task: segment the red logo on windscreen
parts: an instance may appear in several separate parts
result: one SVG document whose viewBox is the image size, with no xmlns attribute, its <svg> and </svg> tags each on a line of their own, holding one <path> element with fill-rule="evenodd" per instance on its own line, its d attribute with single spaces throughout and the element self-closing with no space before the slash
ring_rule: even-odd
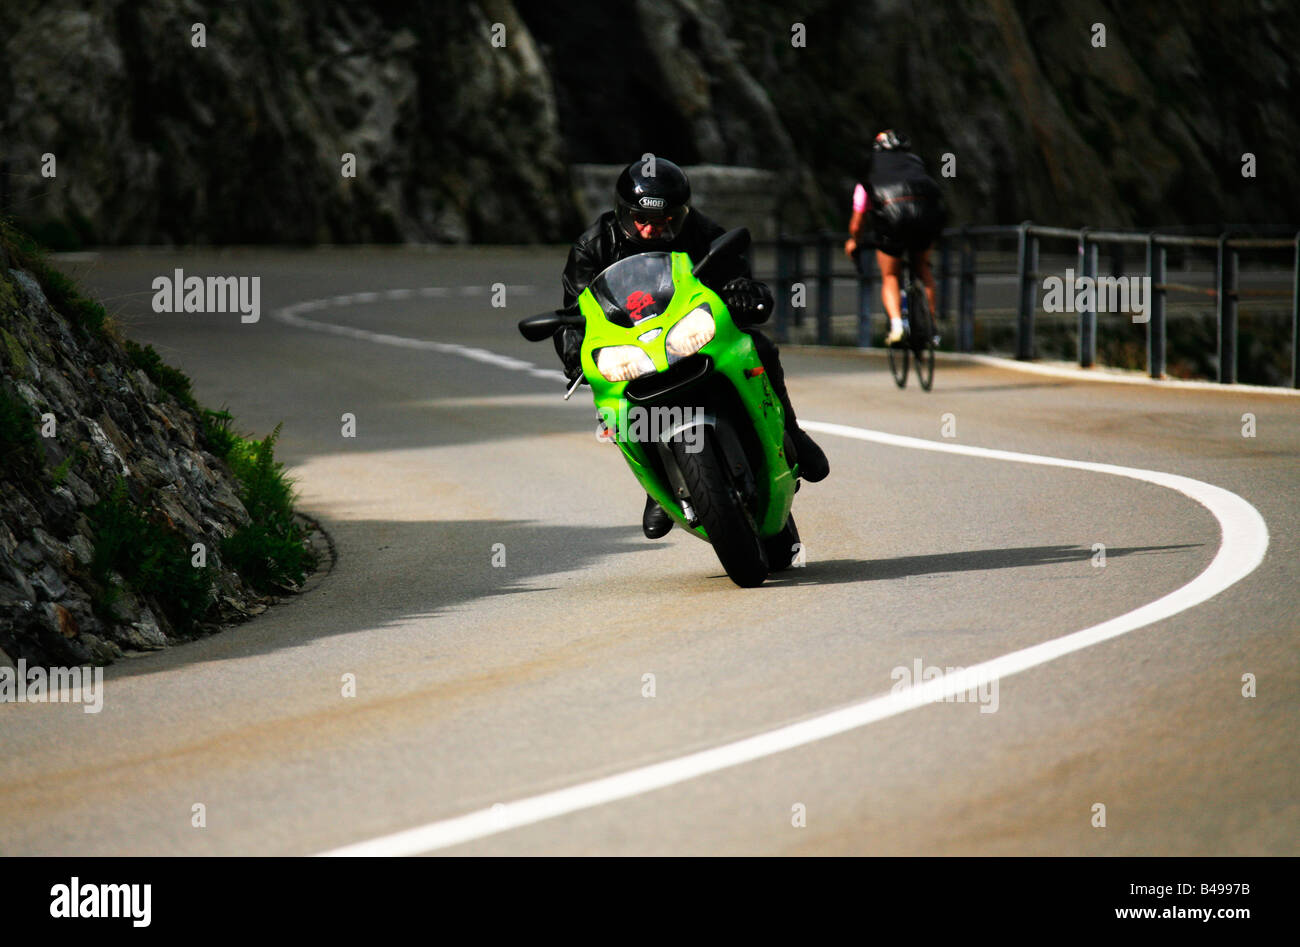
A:
<svg viewBox="0 0 1300 947">
<path fill-rule="evenodd" d="M 644 317 L 643 310 L 654 303 L 654 298 L 650 293 L 643 291 L 636 291 L 629 295 L 626 300 L 625 307 L 631 316 L 634 322 L 639 321 Z"/>
</svg>

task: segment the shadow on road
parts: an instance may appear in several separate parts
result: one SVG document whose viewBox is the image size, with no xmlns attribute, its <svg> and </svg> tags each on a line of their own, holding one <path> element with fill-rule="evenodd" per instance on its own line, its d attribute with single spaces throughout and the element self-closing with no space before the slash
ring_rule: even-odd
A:
<svg viewBox="0 0 1300 947">
<path fill-rule="evenodd" d="M 299 596 L 286 598 L 261 616 L 193 642 L 181 643 L 159 652 L 117 662 L 106 671 L 111 679 L 160 672 L 196 662 L 245 659 L 251 656 L 310 646 L 313 641 L 336 635 L 374 630 L 380 647 L 384 634 L 424 636 L 433 654 L 462 632 L 454 614 L 464 605 L 498 596 L 536 596 L 540 604 L 572 593 L 568 573 L 577 572 L 616 554 L 637 553 L 655 555 L 671 547 L 647 545 L 638 523 L 607 527 L 550 526 L 523 520 L 464 520 L 402 522 L 357 520 L 327 524 L 338 548 L 338 564 L 322 583 Z M 507 637 L 530 620 L 507 605 L 492 614 L 484 628 Z M 412 620 L 448 617 L 453 623 L 417 626 Z M 651 568 L 645 560 L 636 569 Z M 546 576 L 561 577 L 548 584 Z"/>
<path fill-rule="evenodd" d="M 915 576 L 1036 566 L 1089 560 L 1093 555 L 1092 548 L 1083 546 L 1051 545 L 1003 549 L 973 550 L 950 553 L 875 560 L 843 559 L 810 562 L 804 567 L 773 575 L 764 587 L 815 585 L 900 579 Z M 1172 545 L 1106 548 L 1105 555 L 1108 560 L 1133 555 L 1160 553 L 1202 547 L 1199 543 Z"/>
</svg>

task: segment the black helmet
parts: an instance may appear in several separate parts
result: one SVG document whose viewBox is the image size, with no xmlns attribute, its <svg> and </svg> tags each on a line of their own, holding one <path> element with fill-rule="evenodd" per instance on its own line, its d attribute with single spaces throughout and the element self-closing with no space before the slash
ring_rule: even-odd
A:
<svg viewBox="0 0 1300 947">
<path fill-rule="evenodd" d="M 618 221 L 624 232 L 634 242 L 644 245 L 666 244 L 675 239 L 681 231 L 689 212 L 690 190 L 689 180 L 683 170 L 673 162 L 647 154 L 642 159 L 627 166 L 619 175 L 616 185 L 616 213 Z M 662 229 L 655 237 L 645 238 L 638 233 L 636 225 L 638 221 L 643 224 L 650 221 L 661 222 Z"/>
<path fill-rule="evenodd" d="M 907 135 L 892 129 L 886 129 L 876 135 L 873 144 L 873 151 L 911 151 L 911 140 Z"/>
</svg>

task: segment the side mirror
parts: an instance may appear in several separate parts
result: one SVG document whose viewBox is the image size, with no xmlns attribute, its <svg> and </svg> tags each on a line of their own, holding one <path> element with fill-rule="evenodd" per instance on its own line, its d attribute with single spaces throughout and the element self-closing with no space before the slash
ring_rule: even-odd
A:
<svg viewBox="0 0 1300 947">
<path fill-rule="evenodd" d="M 558 311 L 554 311 L 523 318 L 518 325 L 519 330 L 527 341 L 537 342 L 551 337 L 561 328 L 565 326 L 585 326 L 585 318 L 579 315 L 568 315 Z"/>
<path fill-rule="evenodd" d="M 693 268 L 692 274 L 697 278 L 708 269 L 716 259 L 729 255 L 738 255 L 745 252 L 749 248 L 751 241 L 751 235 L 747 228 L 742 227 L 731 230 L 721 235 L 712 242 L 706 255 Z"/>
</svg>

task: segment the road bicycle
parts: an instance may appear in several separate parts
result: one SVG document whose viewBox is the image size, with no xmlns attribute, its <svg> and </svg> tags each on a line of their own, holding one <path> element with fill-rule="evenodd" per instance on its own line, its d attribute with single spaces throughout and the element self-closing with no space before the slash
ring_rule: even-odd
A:
<svg viewBox="0 0 1300 947">
<path fill-rule="evenodd" d="M 924 391 L 932 390 L 935 358 L 935 347 L 938 341 L 937 330 L 923 282 L 917 274 L 913 251 L 909 251 L 903 258 L 903 266 L 900 278 L 900 304 L 903 327 L 903 337 L 898 343 L 887 344 L 888 359 L 892 376 L 900 389 L 906 386 L 911 362 L 915 361 L 917 378 Z M 853 254 L 860 272 L 862 264 L 861 251 Z"/>
</svg>

